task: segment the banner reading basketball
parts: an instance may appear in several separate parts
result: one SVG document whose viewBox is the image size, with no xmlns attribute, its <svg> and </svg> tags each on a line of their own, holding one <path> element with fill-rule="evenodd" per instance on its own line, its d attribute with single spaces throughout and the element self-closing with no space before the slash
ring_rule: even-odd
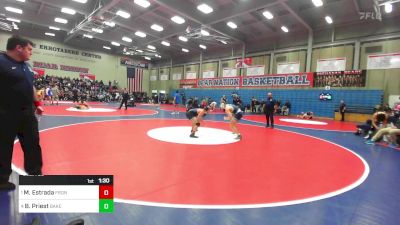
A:
<svg viewBox="0 0 400 225">
<path fill-rule="evenodd" d="M 243 77 L 241 86 L 244 87 L 312 87 L 313 83 L 313 73 L 299 73 L 297 74 L 282 74 L 262 76 Z"/>
<path fill-rule="evenodd" d="M 256 76 L 236 77 L 216 78 L 202 79 L 198 79 L 180 80 L 180 86 L 189 85 L 193 88 L 222 88 L 226 87 L 230 88 L 235 87 L 278 87 L 282 88 L 289 87 L 313 87 L 313 73 L 295 73 L 293 74 L 282 74 L 270 75 Z"/>
</svg>

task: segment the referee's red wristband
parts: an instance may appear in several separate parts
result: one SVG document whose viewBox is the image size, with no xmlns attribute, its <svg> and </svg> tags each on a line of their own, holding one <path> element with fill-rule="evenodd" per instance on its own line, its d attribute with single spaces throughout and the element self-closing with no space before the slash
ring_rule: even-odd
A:
<svg viewBox="0 0 400 225">
<path fill-rule="evenodd" d="M 40 101 L 34 101 L 35 108 L 36 107 L 42 106 L 42 102 Z"/>
</svg>

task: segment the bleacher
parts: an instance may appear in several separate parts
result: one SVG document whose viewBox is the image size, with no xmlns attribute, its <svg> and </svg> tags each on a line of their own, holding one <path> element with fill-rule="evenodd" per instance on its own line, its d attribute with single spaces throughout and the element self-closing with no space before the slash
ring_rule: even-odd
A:
<svg viewBox="0 0 400 225">
<path fill-rule="evenodd" d="M 370 115 L 374 113 L 375 108 L 370 106 L 359 106 L 355 105 L 351 106 L 346 105 L 346 113 L 355 113 L 364 114 L 368 114 Z M 337 105 L 336 108 L 335 112 L 339 112 L 339 105 Z"/>
</svg>

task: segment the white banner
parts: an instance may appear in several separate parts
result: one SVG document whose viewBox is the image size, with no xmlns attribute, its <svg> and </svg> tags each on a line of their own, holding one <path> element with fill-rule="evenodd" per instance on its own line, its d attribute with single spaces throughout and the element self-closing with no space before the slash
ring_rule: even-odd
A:
<svg viewBox="0 0 400 225">
<path fill-rule="evenodd" d="M 214 78 L 215 76 L 215 71 L 203 71 L 203 78 Z"/>
<path fill-rule="evenodd" d="M 223 68 L 223 77 L 233 77 L 237 76 L 237 69 L 235 68 Z"/>
<path fill-rule="evenodd" d="M 150 77 L 150 81 L 157 81 L 157 75 L 151 75 Z"/>
<path fill-rule="evenodd" d="M 195 72 L 187 72 L 186 75 L 186 79 L 196 79 L 197 77 L 197 73 Z"/>
<path fill-rule="evenodd" d="M 160 76 L 160 80 L 163 81 L 168 80 L 168 75 L 167 74 L 163 74 L 161 75 Z"/>
<path fill-rule="evenodd" d="M 300 71 L 300 62 L 289 62 L 285 63 L 279 63 L 277 66 L 277 74 L 282 74 L 299 73 Z"/>
<path fill-rule="evenodd" d="M 182 78 L 182 74 L 178 73 L 172 75 L 172 80 L 181 80 Z"/>
<path fill-rule="evenodd" d="M 343 58 L 338 58 L 322 59 L 318 59 L 317 61 L 317 65 L 316 72 L 320 72 L 339 71 L 345 71 L 346 69 L 346 59 L 345 57 Z"/>
<path fill-rule="evenodd" d="M 382 54 L 372 55 L 368 55 L 367 68 L 368 69 L 389 69 L 400 68 L 400 53 L 390 53 L 388 54 Z"/>
<path fill-rule="evenodd" d="M 252 66 L 247 68 L 247 72 L 246 75 L 249 76 L 254 76 L 265 75 L 264 69 L 265 71 L 265 66 Z"/>
</svg>

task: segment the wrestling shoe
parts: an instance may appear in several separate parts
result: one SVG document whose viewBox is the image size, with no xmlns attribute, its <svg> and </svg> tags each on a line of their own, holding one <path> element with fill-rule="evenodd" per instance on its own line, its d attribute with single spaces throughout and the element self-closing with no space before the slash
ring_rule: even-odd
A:
<svg viewBox="0 0 400 225">
<path fill-rule="evenodd" d="M 375 145 L 375 141 L 369 140 L 364 143 L 370 145 Z"/>
<path fill-rule="evenodd" d="M 197 138 L 199 137 L 194 135 L 196 134 L 193 133 L 189 136 L 192 138 Z"/>
</svg>

